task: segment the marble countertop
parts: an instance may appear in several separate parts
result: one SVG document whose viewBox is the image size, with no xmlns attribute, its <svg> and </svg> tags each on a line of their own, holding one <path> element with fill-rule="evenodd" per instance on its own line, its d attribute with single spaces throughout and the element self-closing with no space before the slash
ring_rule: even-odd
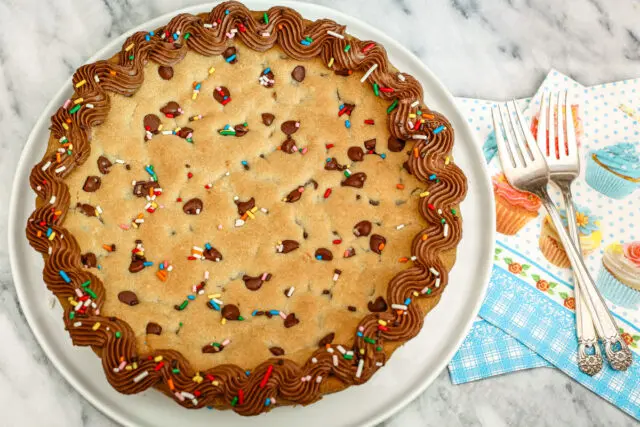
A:
<svg viewBox="0 0 640 427">
<path fill-rule="evenodd" d="M 475 0 L 426 1 L 422 0 L 351 0 L 345 1 L 315 0 L 320 3 L 353 15 L 383 30 L 405 45 L 426 63 L 455 95 L 491 99 L 531 96 L 551 66 L 586 85 L 640 76 L 640 0 L 498 0 L 482 2 Z M 0 105 L 1 150 L 0 163 L 0 204 L 8 204 L 15 166 L 31 128 L 49 100 L 74 70 L 112 38 L 149 19 L 173 10 L 202 2 L 198 0 L 60 0 L 45 2 L 38 0 L 0 0 Z M 543 368 L 503 376 L 465 385 L 452 386 L 446 371 L 416 400 L 386 422 L 384 426 L 546 426 L 571 425 L 628 426 L 637 425 L 634 420 L 556 370 Z M 0 425 L 110 426 L 115 424 L 95 409 L 72 389 L 50 363 L 30 332 L 19 306 L 13 285 L 6 246 L 0 244 L 0 401 L 4 402 L 0 415 Z M 0 237 L 7 242 L 7 212 L 4 208 L 0 212 Z"/>
</svg>

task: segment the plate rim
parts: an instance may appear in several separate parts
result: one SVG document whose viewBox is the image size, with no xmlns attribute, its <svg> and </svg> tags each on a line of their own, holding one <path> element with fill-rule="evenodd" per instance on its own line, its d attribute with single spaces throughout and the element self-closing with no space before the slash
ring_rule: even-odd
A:
<svg viewBox="0 0 640 427">
<path fill-rule="evenodd" d="M 18 260 L 16 245 L 17 239 L 25 239 L 21 229 L 24 224 L 19 222 L 17 205 L 21 190 L 24 190 L 24 181 L 17 178 L 27 174 L 32 167 L 27 154 L 37 149 L 37 132 L 49 120 L 48 112 L 54 111 L 58 104 L 57 100 L 71 87 L 72 75 L 61 86 L 44 108 L 35 123 L 22 150 L 12 184 L 8 220 L 8 245 L 11 271 L 19 302 L 30 329 L 49 360 L 67 382 L 86 400 L 107 417 L 124 425 L 131 425 L 131 420 L 105 404 L 99 399 L 78 379 L 65 366 L 37 326 L 34 313 L 27 301 L 24 282 Z M 393 50 L 413 61 L 430 78 L 430 84 L 435 85 L 459 117 L 458 129 L 461 125 L 470 140 L 474 158 L 483 159 L 478 139 L 457 104 L 453 96 L 426 64 L 399 42 L 375 27 L 351 15 L 322 5 L 290 0 L 277 1 L 267 0 L 242 0 L 243 4 L 253 10 L 271 7 L 275 4 L 292 8 L 304 15 L 300 10 L 315 10 L 319 15 L 326 14 L 336 21 L 348 22 L 362 26 L 384 45 L 389 53 Z M 427 376 L 423 378 L 419 385 L 413 388 L 385 410 L 373 414 L 363 426 L 370 426 L 382 422 L 406 406 L 425 390 L 446 367 L 459 348 L 472 326 L 483 302 L 488 286 L 492 264 L 490 256 L 486 256 L 485 262 L 481 263 L 483 270 L 478 282 L 481 289 L 464 325 L 458 329 L 462 331 L 455 340 L 450 340 L 450 348 Z M 90 63 L 103 58 L 113 47 L 123 43 L 130 34 L 150 28 L 155 21 L 167 22 L 176 15 L 183 13 L 200 13 L 215 6 L 221 2 L 208 2 L 179 9 L 154 17 L 110 40 L 84 63 Z M 495 210 L 487 213 L 492 224 L 490 243 L 486 253 L 492 254 L 495 244 Z M 485 190 L 490 189 L 490 173 L 485 163 L 481 162 L 481 168 L 484 181 Z M 488 202 L 494 203 L 493 191 L 485 191 L 489 197 Z"/>
</svg>

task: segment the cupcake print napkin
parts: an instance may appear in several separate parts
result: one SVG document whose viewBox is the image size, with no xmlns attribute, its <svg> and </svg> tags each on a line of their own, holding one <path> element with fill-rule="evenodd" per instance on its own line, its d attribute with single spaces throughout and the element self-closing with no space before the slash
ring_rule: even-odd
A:
<svg viewBox="0 0 640 427">
<path fill-rule="evenodd" d="M 596 376 L 590 377 L 580 372 L 577 367 L 573 285 L 568 260 L 555 230 L 536 198 L 510 187 L 501 173 L 492 132 L 490 109 L 493 102 L 460 98 L 459 104 L 468 114 L 469 121 L 479 134 L 492 177 L 496 201 L 497 237 L 493 271 L 487 295 L 478 320 L 449 367 L 453 383 L 461 383 L 507 372 L 541 366 L 555 366 L 620 408 L 640 420 L 640 112 L 640 79 L 586 88 L 553 70 L 531 101 L 520 101 L 530 106 L 525 112 L 533 120 L 539 109 L 540 92 L 571 88 L 575 105 L 579 105 L 577 127 L 581 129 L 580 146 L 582 173 L 573 186 L 581 243 L 587 264 L 615 317 L 623 337 L 634 353 L 635 363 L 626 373 L 615 372 L 607 366 Z M 552 195 L 560 207 L 560 193 L 553 187 Z"/>
</svg>

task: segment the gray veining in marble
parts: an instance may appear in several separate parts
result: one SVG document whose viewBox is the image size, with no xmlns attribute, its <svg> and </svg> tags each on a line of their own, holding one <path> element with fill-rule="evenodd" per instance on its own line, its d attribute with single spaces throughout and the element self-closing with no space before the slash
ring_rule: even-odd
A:
<svg viewBox="0 0 640 427">
<path fill-rule="evenodd" d="M 438 1 L 410 0 L 318 0 L 317 2 L 353 15 L 383 30 L 402 43 L 429 65 L 455 95 L 493 99 L 529 96 L 552 66 L 586 85 L 640 76 L 640 0 L 460 0 Z M 0 153 L 0 204 L 7 205 L 15 165 L 30 129 L 50 98 L 74 70 L 113 37 L 160 14 L 198 3 L 198 0 L 102 0 L 0 0 Z M 551 369 L 538 369 L 453 387 L 446 371 L 415 401 L 383 425 L 390 427 L 435 426 L 533 426 L 586 425 L 619 427 L 637 425 L 635 421 L 559 372 Z M 6 245 L 0 245 L 0 403 L 0 426 L 109 426 L 114 424 L 85 401 L 58 374 L 35 341 L 19 308 L 11 277 Z M 6 212 L 0 211 L 0 237 L 6 242 Z"/>
</svg>

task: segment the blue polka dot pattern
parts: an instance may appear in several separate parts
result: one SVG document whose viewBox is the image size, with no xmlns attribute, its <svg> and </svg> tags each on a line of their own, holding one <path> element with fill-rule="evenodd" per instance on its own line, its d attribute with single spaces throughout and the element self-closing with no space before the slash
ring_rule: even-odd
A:
<svg viewBox="0 0 640 427">
<path fill-rule="evenodd" d="M 640 99 L 635 95 L 640 88 L 640 79 L 588 88 L 584 88 L 556 71 L 552 71 L 547 78 L 534 98 L 518 100 L 518 104 L 528 118 L 538 111 L 541 90 L 573 89 L 572 95 L 579 105 L 583 128 L 580 145 L 582 171 L 580 176 L 573 186 L 574 198 L 578 205 L 588 206 L 592 213 L 603 218 L 600 224 L 603 239 L 598 248 L 588 255 L 585 260 L 594 277 L 597 277 L 604 248 L 612 243 L 636 241 L 640 240 L 640 228 L 633 223 L 640 214 L 640 189 L 625 199 L 619 200 L 609 198 L 595 190 L 585 182 L 585 169 L 587 152 L 623 141 L 634 141 L 639 144 Z M 542 254 L 539 248 L 540 233 L 546 213 L 542 207 L 537 217 L 531 220 L 514 236 L 497 234 L 497 238 L 500 243 L 519 251 L 563 280 L 571 281 L 571 269 L 561 269 L 549 263 Z M 484 142 L 492 130 L 491 107 L 495 102 L 479 100 L 459 99 L 459 105 L 479 136 L 478 141 Z M 633 324 L 640 324 L 640 309 L 621 308 L 610 304 L 614 311 Z M 496 155 L 488 165 L 492 176 L 500 172 L 499 161 Z M 554 188 L 550 192 L 557 205 L 561 206 L 560 193 Z M 624 105 L 636 111 L 635 116 L 630 115 L 628 110 L 619 106 Z"/>
</svg>

